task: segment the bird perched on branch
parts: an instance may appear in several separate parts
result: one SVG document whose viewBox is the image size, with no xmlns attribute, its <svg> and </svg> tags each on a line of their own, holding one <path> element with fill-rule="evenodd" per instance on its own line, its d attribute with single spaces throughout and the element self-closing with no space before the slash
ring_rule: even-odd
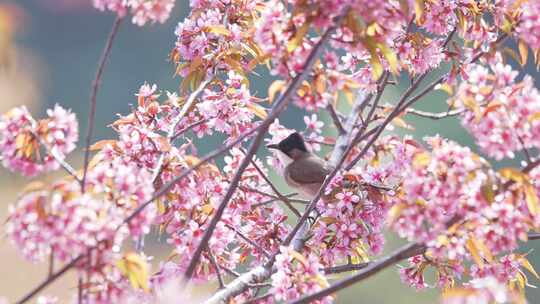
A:
<svg viewBox="0 0 540 304">
<path fill-rule="evenodd" d="M 309 199 L 312 199 L 318 192 L 327 175 L 334 169 L 329 163 L 308 150 L 306 146 L 303 138 L 298 132 L 294 132 L 277 144 L 268 144 L 267 148 L 276 150 L 279 159 L 285 167 L 284 172 L 284 178 L 288 185 L 298 191 Z"/>
</svg>

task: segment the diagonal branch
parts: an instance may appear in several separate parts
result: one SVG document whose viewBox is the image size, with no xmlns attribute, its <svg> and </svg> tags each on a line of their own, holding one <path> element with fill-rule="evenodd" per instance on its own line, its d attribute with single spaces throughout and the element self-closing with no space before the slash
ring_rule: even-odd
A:
<svg viewBox="0 0 540 304">
<path fill-rule="evenodd" d="M 368 262 L 366 263 L 353 264 L 351 263 L 332 267 L 328 267 L 321 270 L 326 274 L 335 274 L 352 271 L 364 269 L 371 264 Z"/>
<path fill-rule="evenodd" d="M 294 78 L 286 90 L 275 103 L 269 116 L 260 124 L 260 128 L 256 136 L 252 141 L 244 159 L 237 169 L 237 172 L 232 180 L 230 185 L 215 213 L 201 240 L 199 245 L 196 250 L 185 273 L 185 279 L 189 281 L 200 258 L 203 249 L 209 241 L 218 222 L 220 221 L 229 201 L 237 188 L 241 177 L 261 143 L 270 125 L 281 113 L 287 106 L 292 95 L 296 93 L 298 87 L 311 71 L 311 67 L 318 58 L 323 47 L 335 29 L 337 24 L 340 24 L 345 15 L 343 14 L 337 18 L 336 24 L 328 29 L 314 47 L 306 60 L 301 73 Z"/>
<path fill-rule="evenodd" d="M 122 16 L 117 16 L 114 22 L 99 62 L 95 77 L 92 84 L 92 89 L 90 99 L 88 117 L 88 123 L 86 137 L 85 141 L 83 174 L 81 184 L 81 190 L 84 194 L 86 177 L 89 163 L 90 147 L 93 135 L 95 121 L 95 117 L 97 101 L 97 95 L 105 65 L 110 53 L 114 39 L 118 31 L 123 18 Z"/>
<path fill-rule="evenodd" d="M 425 251 L 425 246 L 414 243 L 405 246 L 386 257 L 369 264 L 365 269 L 358 272 L 350 277 L 343 279 L 320 291 L 303 297 L 297 300 L 291 302 L 291 304 L 311 303 L 313 301 L 325 297 L 365 279 L 370 277 L 389 266 L 408 258 L 418 255 Z"/>
</svg>

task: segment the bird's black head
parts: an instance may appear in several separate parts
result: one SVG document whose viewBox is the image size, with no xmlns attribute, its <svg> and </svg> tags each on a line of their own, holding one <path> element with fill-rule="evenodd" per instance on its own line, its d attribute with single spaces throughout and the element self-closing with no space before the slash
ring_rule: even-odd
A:
<svg viewBox="0 0 540 304">
<path fill-rule="evenodd" d="M 286 138 L 277 144 L 273 144 L 267 145 L 268 148 L 273 149 L 277 149 L 284 153 L 292 158 L 296 158 L 295 156 L 299 153 L 306 153 L 308 152 L 303 138 L 298 132 L 294 132 Z"/>
</svg>

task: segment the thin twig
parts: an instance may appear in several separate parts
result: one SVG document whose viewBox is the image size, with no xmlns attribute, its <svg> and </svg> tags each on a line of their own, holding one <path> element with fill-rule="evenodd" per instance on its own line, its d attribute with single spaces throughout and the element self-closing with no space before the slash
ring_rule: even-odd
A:
<svg viewBox="0 0 540 304">
<path fill-rule="evenodd" d="M 57 163 L 72 177 L 73 177 L 80 185 L 81 181 L 79 178 L 75 169 L 55 152 L 44 140 L 44 139 L 35 132 L 31 131 L 31 134 L 39 143 L 45 150 L 48 154 L 52 156 Z M 37 126 L 39 124 L 32 117 L 31 119 L 31 123 L 33 126 Z"/>
<path fill-rule="evenodd" d="M 178 125 L 191 107 L 195 101 L 197 97 L 201 94 L 206 87 L 213 79 L 213 77 L 209 77 L 209 78 L 201 82 L 195 91 L 192 92 L 182 107 L 178 115 L 174 117 L 173 121 L 171 121 L 167 135 L 168 142 L 172 142 L 175 135 L 176 129 Z M 158 157 L 157 164 L 152 175 L 152 181 L 155 181 L 161 172 L 166 153 L 161 152 Z"/>
<path fill-rule="evenodd" d="M 263 171 L 256 163 L 254 160 L 251 160 L 251 164 L 252 164 L 259 174 L 271 188 L 274 193 L 276 194 L 280 201 L 282 201 L 297 217 L 301 217 L 301 213 L 294 207 L 289 199 L 280 192 L 279 191 L 266 175 Z M 244 152 L 245 155 L 245 153 L 242 148 L 243 153 Z"/>
<path fill-rule="evenodd" d="M 171 142 L 177 139 L 178 137 L 192 129 L 200 125 L 209 121 L 208 119 L 201 119 L 201 120 L 194 122 L 190 124 L 183 129 L 179 131 L 174 135 L 171 138 Z"/>
<path fill-rule="evenodd" d="M 51 247 L 51 251 L 49 257 L 49 264 L 48 273 L 48 277 L 51 277 L 53 275 L 54 271 L 54 253 Z"/>
<path fill-rule="evenodd" d="M 213 265 L 215 269 L 219 285 L 220 289 L 221 289 L 225 288 L 225 284 L 220 271 L 220 267 L 215 257 L 212 253 L 210 249 L 211 248 L 207 248 L 207 253 L 211 262 Z"/>
<path fill-rule="evenodd" d="M 226 227 L 233 231 L 242 239 L 268 258 L 271 258 L 271 255 L 263 248 L 253 241 L 248 237 L 231 225 L 227 224 L 225 224 Z"/>
<path fill-rule="evenodd" d="M 407 108 L 404 113 L 430 119 L 435 120 L 443 119 L 449 117 L 457 116 L 463 113 L 467 110 L 466 108 L 462 108 L 448 111 L 440 112 L 431 112 L 419 110 L 411 108 Z M 383 106 L 379 106 L 379 108 L 393 108 L 393 107 L 382 105 Z"/>
<path fill-rule="evenodd" d="M 77 292 L 77 302 L 78 304 L 82 304 L 83 302 L 83 279 L 82 274 L 80 274 L 78 279 Z"/>
<path fill-rule="evenodd" d="M 103 52 L 99 61 L 95 77 L 92 84 L 92 88 L 90 98 L 88 117 L 88 123 L 85 143 L 84 156 L 83 174 L 81 182 L 81 191 L 84 192 L 85 188 L 85 184 L 89 161 L 90 149 L 95 123 L 95 117 L 97 101 L 97 95 L 105 65 L 111 51 L 113 42 L 121 24 L 123 17 L 117 16 L 114 22 L 106 43 Z"/>
<path fill-rule="evenodd" d="M 340 135 L 345 133 L 346 132 L 341 122 L 337 112 L 333 105 L 330 103 L 327 104 L 326 108 L 329 113 L 332 120 L 338 131 L 339 136 Z"/>
<path fill-rule="evenodd" d="M 251 192 L 259 194 L 267 197 L 271 199 L 271 201 L 279 201 L 282 199 L 281 198 L 275 195 L 273 195 L 257 189 L 245 186 L 239 186 L 238 188 L 243 191 Z M 309 201 L 298 199 L 291 198 L 299 194 L 295 193 L 292 193 L 290 194 L 284 195 L 282 196 L 287 197 L 290 202 L 294 203 L 307 204 L 308 202 Z M 256 206 L 269 203 L 270 202 L 263 202 L 261 203 L 255 204 L 252 206 Z"/>
</svg>

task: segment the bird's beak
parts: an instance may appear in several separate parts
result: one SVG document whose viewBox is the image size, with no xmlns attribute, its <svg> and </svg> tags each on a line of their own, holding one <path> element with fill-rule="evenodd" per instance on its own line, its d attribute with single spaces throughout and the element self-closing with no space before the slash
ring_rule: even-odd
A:
<svg viewBox="0 0 540 304">
<path fill-rule="evenodd" d="M 269 149 L 278 149 L 278 145 L 276 144 L 269 144 L 265 146 Z"/>
</svg>

